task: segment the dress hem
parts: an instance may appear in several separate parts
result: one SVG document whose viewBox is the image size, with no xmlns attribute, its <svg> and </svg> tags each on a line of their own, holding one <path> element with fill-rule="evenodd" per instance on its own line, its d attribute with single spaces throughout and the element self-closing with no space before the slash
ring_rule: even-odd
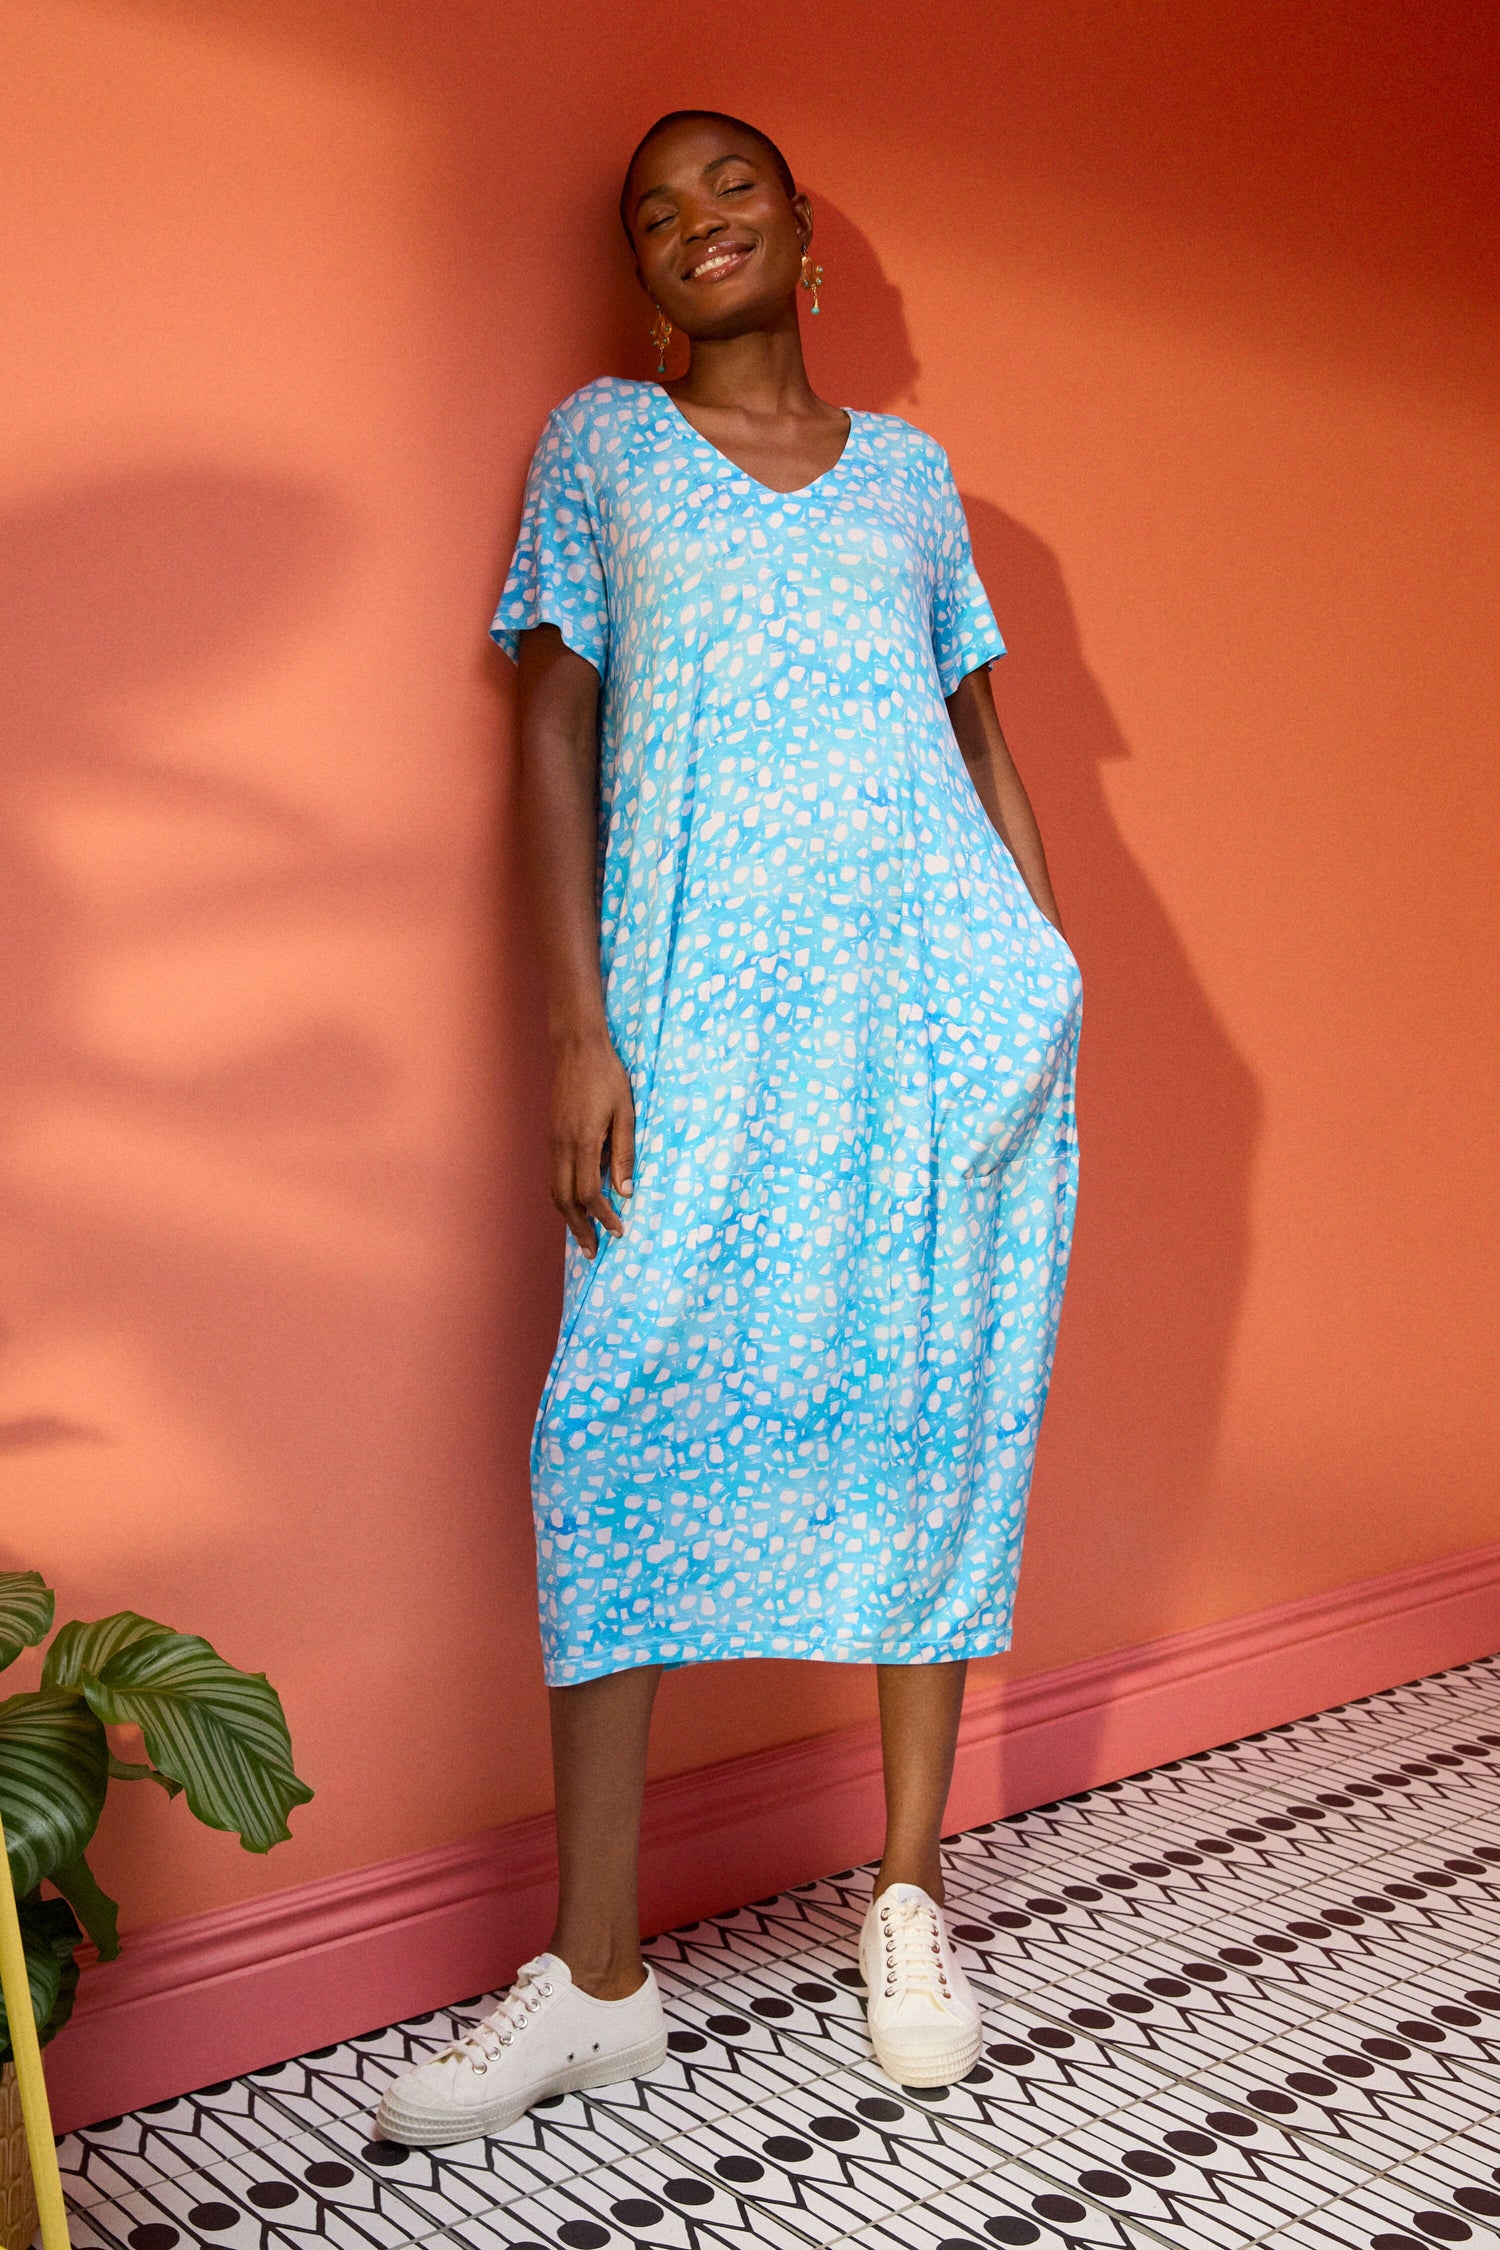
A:
<svg viewBox="0 0 1500 2250">
<path fill-rule="evenodd" d="M 873 1643 L 791 1647 L 764 1645 L 730 1647 L 699 1644 L 689 1653 L 679 1653 L 682 1644 L 675 1639 L 636 1646 L 620 1658 L 585 1659 L 562 1665 L 543 1663 L 548 1688 L 576 1685 L 657 1664 L 669 1670 L 713 1662 L 768 1660 L 904 1666 L 976 1660 L 1009 1652 L 1013 1638 L 1009 1625 L 1001 1637 L 998 1631 L 963 1636 L 938 1648 L 925 1646 L 916 1653 L 889 1654 Z"/>
</svg>

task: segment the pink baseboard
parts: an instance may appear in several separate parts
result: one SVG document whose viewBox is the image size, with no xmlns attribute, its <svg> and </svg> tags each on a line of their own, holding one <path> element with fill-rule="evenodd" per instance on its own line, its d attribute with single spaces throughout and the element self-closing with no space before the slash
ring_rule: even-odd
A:
<svg viewBox="0 0 1500 2250">
<path fill-rule="evenodd" d="M 86 1970 L 75 2020 L 48 2051 L 48 2073 L 58 2130 L 116 2114 L 498 1985 L 546 1939 L 552 1900 L 551 1816 L 136 1934 L 118 1962 Z M 1500 1649 L 1500 1544 L 982 1690 L 969 1698 L 949 1810 L 951 1829 L 971 1826 Z M 642 1847 L 643 1921 L 664 1929 L 875 1855 L 883 1821 L 878 1734 L 872 1725 L 792 1744 L 651 1785 Z"/>
</svg>

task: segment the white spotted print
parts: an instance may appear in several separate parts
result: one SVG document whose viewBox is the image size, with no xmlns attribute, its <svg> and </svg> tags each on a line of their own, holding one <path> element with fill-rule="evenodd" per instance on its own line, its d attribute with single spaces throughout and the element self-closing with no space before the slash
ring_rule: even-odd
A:
<svg viewBox="0 0 1500 2250">
<path fill-rule="evenodd" d="M 1034 904 L 968 778 L 942 699 L 1005 649 L 974 566 L 960 499 L 941 446 L 896 417 L 856 411 L 841 460 L 799 493 L 777 494 L 740 471 L 694 430 L 658 384 L 589 383 L 551 415 L 530 470 L 518 548 L 491 632 L 512 657 L 524 629 L 549 621 L 601 674 L 600 915 L 607 1016 L 638 1107 L 636 1184 L 622 1238 L 604 1236 L 592 1262 L 568 1239 L 562 1329 L 535 1423 L 532 1464 L 546 1676 L 560 1686 L 640 1665 L 762 1655 L 911 1664 L 995 1653 L 1008 1645 L 1032 1460 L 1052 1362 L 1077 1186 L 1073 1090 L 1081 989 L 1073 954 Z"/>
</svg>

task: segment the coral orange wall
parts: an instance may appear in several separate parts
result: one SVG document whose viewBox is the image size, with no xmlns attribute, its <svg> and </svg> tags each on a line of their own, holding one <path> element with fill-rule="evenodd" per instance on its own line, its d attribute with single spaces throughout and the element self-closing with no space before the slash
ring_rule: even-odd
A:
<svg viewBox="0 0 1500 2250">
<path fill-rule="evenodd" d="M 918 20 L 842 0 L 705 17 L 679 0 L 522 8 L 496 0 L 12 0 L 5 28 L 4 604 L 14 741 L 4 768 L 2 1552 L 48 1570 L 77 1614 L 129 1604 L 204 1633 L 281 1687 L 315 1798 L 288 1848 L 255 1862 L 151 1793 L 110 1810 L 100 1860 L 137 1925 L 464 1835 L 545 1805 L 547 1778 L 524 1475 L 527 1433 L 557 1314 L 561 1235 L 542 1191 L 542 1045 L 510 849 L 512 683 L 483 640 L 531 444 L 547 406 L 592 373 L 649 368 L 610 205 L 621 158 L 650 115 L 689 100 L 746 110 L 783 139 L 814 197 L 828 278 L 815 372 L 832 395 L 910 413 L 949 445 L 1011 654 L 995 674 L 999 703 L 1041 812 L 1088 993 L 1077 1260 L 1036 1494 L 1013 1669 L 1032 1672 L 1500 1536 L 1487 1308 L 1497 779 L 1495 285 L 1483 180 L 1491 12 L 1402 1 L 930 1 Z M 809 1665 L 675 1677 L 661 1708 L 659 1771 L 838 1726 L 868 1710 L 867 1678 Z"/>
</svg>

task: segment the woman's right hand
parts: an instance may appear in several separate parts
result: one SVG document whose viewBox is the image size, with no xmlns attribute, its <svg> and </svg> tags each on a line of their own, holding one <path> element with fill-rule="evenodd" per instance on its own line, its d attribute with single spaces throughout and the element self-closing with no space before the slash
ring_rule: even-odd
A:
<svg viewBox="0 0 1500 2250">
<path fill-rule="evenodd" d="M 633 1192 L 635 1111 L 628 1075 L 606 1032 L 566 1040 L 557 1052 L 551 1110 L 551 1193 L 583 1253 L 592 1259 L 598 1248 L 597 1226 L 618 1237 L 624 1230 L 623 1219 L 603 1191 L 606 1146 L 608 1178 L 616 1194 L 627 1200 Z"/>
</svg>

